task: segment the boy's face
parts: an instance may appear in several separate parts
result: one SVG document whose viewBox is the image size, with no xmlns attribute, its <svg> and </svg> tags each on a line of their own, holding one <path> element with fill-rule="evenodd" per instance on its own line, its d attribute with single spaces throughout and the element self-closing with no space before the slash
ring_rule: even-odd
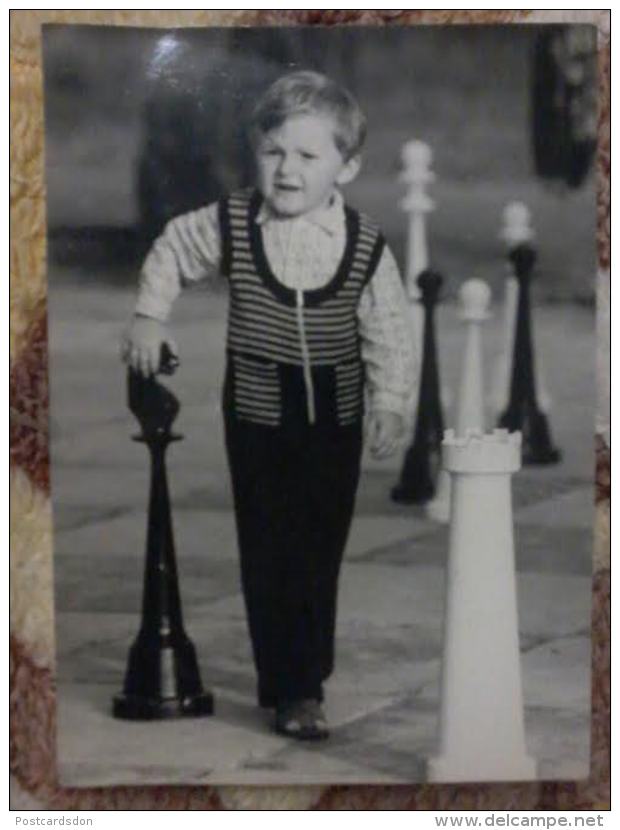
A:
<svg viewBox="0 0 620 830">
<path fill-rule="evenodd" d="M 295 115 L 288 118 L 279 126 L 259 136 L 256 146 L 256 157 L 258 173 L 258 186 L 270 207 L 279 215 L 285 217 L 294 217 L 302 215 L 322 205 L 328 201 L 336 185 L 345 184 L 353 179 L 359 170 L 359 158 L 355 157 L 346 162 L 334 141 L 335 126 L 330 116 L 316 113 Z"/>
</svg>

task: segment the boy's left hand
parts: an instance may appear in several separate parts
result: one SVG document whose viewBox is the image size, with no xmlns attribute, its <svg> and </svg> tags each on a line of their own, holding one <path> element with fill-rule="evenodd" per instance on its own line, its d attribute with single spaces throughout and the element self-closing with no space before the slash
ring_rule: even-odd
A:
<svg viewBox="0 0 620 830">
<path fill-rule="evenodd" d="M 382 410 L 377 410 L 370 413 L 367 432 L 367 437 L 371 454 L 378 459 L 387 458 L 395 452 L 404 431 L 404 424 L 401 416 L 393 412 Z"/>
</svg>

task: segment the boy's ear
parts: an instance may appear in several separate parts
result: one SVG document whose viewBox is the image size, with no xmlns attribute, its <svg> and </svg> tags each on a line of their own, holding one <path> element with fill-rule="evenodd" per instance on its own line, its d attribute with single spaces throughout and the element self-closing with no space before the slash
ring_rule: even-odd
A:
<svg viewBox="0 0 620 830">
<path fill-rule="evenodd" d="M 362 161 L 360 155 L 355 155 L 346 162 L 337 177 L 336 182 L 340 185 L 345 185 L 352 181 L 356 177 L 360 170 Z"/>
</svg>

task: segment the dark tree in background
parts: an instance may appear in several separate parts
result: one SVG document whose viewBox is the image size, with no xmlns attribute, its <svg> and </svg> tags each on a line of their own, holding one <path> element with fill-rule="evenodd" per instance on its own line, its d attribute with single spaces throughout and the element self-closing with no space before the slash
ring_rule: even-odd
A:
<svg viewBox="0 0 620 830">
<path fill-rule="evenodd" d="M 532 131 L 535 166 L 537 174 L 544 179 L 564 182 L 573 189 L 582 184 L 592 164 L 596 147 L 597 130 L 596 81 L 596 30 L 594 26 L 548 27 L 537 38 L 534 53 L 532 93 Z"/>
</svg>

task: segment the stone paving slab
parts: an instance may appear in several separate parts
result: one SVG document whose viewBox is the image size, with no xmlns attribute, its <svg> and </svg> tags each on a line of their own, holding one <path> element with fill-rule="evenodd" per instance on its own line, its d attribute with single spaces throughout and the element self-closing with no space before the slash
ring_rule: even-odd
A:
<svg viewBox="0 0 620 830">
<path fill-rule="evenodd" d="M 537 775 L 540 780 L 579 780 L 588 779 L 590 772 L 590 713 L 576 713 L 573 709 L 566 710 L 544 707 L 525 707 L 525 718 L 526 742 L 530 755 L 537 760 Z"/>
<path fill-rule="evenodd" d="M 550 529 L 538 526 L 520 524 L 515 526 L 515 564 L 518 572 L 573 574 L 590 578 L 592 571 L 593 545 L 593 532 L 589 529 L 559 527 Z M 418 527 L 418 535 L 403 542 L 379 547 L 354 557 L 358 563 L 373 562 L 378 564 L 404 566 L 425 566 L 446 567 L 449 549 L 449 527 L 445 525 L 433 525 L 421 523 Z"/>
<path fill-rule="evenodd" d="M 523 694 L 527 705 L 557 708 L 578 713 L 587 716 L 590 710 L 591 690 L 589 671 L 585 670 L 591 663 L 590 636 L 581 636 L 550 640 L 522 654 L 523 678 Z"/>
<path fill-rule="evenodd" d="M 517 574 L 517 591 L 519 615 L 519 627 L 523 639 L 537 642 L 578 635 L 589 639 L 591 622 L 591 578 L 587 576 L 569 574 L 528 572 Z M 587 658 L 583 666 L 590 666 Z"/>
<path fill-rule="evenodd" d="M 556 494 L 553 498 L 541 501 L 516 511 L 514 517 L 518 524 L 535 525 L 550 529 L 562 528 L 567 529 L 577 528 L 590 531 L 593 526 L 594 518 L 594 487 L 590 484 L 584 487 L 576 488 L 566 493 Z"/>
<path fill-rule="evenodd" d="M 143 559 L 146 539 L 147 516 L 145 508 L 125 513 L 117 517 L 107 516 L 89 521 L 87 515 L 84 521 L 78 524 L 77 517 L 74 526 L 57 533 L 56 555 L 59 560 L 80 553 L 95 558 L 94 567 L 98 567 L 98 560 L 111 557 L 124 559 L 129 556 Z M 237 562 L 236 529 L 231 511 L 206 510 L 178 510 L 172 516 L 174 530 L 176 555 L 180 562 L 187 558 L 204 558 L 205 572 L 207 575 L 209 563 L 214 559 L 224 559 Z M 114 567 L 122 567 L 118 562 Z"/>
<path fill-rule="evenodd" d="M 247 759 L 263 756 L 281 747 L 286 741 L 269 731 L 265 713 L 247 704 L 229 701 L 220 693 L 217 699 L 218 717 L 185 718 L 145 723 L 117 720 L 110 716 L 110 702 L 116 688 L 100 683 L 94 684 L 64 684 L 59 701 L 59 770 L 61 783 L 74 786 L 107 785 L 134 783 L 151 784 L 171 784 L 210 783 L 214 780 L 231 782 L 235 769 Z"/>
</svg>

